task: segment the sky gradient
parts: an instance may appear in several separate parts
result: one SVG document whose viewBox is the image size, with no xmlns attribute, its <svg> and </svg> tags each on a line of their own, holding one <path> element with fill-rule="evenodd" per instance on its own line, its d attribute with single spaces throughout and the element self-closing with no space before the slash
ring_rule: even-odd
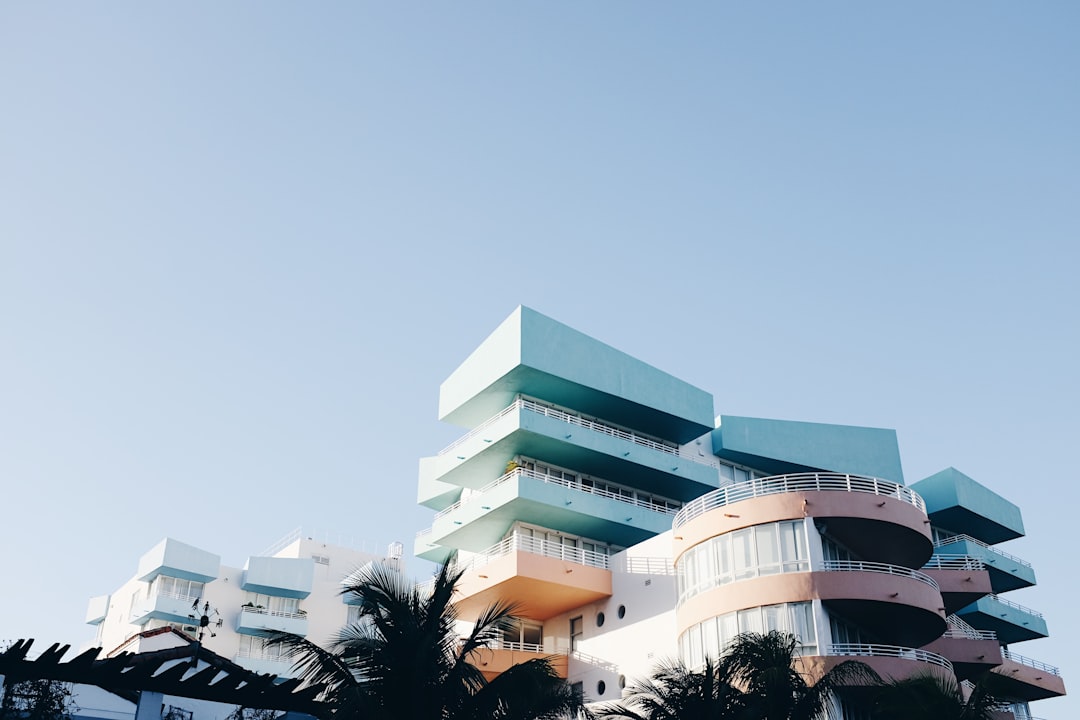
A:
<svg viewBox="0 0 1080 720">
<path fill-rule="evenodd" d="M 1052 636 L 1013 649 L 1062 668 L 1068 687 L 1080 681 L 1078 583 L 1070 550 L 1080 499 L 1076 481 L 1080 204 L 1080 6 L 1067 2 L 729 4 L 616 2 L 322 3 L 11 3 L 0 5 L 0 481 L 2 485 L 0 637 L 83 643 L 94 635 L 82 621 L 88 597 L 109 592 L 134 574 L 138 556 L 166 535 L 198 545 L 237 565 L 301 523 L 353 535 L 383 547 L 430 525 L 431 512 L 415 507 L 417 463 L 461 433 L 436 421 L 437 386 L 514 307 L 523 303 L 713 393 L 718 413 L 896 428 L 908 483 L 952 465 L 1021 506 L 1029 535 L 1004 549 L 1034 562 L 1040 585 L 1008 597 L 1045 612 Z M 1079 716 L 1080 704 L 1069 698 L 1035 705 L 1044 718 Z"/>
</svg>

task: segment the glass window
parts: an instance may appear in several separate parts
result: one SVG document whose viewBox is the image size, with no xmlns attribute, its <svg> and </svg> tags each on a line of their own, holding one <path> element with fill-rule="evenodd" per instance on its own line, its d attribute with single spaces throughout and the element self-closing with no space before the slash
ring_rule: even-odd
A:
<svg viewBox="0 0 1080 720">
<path fill-rule="evenodd" d="M 734 575 L 737 580 L 753 575 L 754 559 L 749 528 L 731 533 L 734 567 Z"/>
<path fill-rule="evenodd" d="M 755 542 L 757 557 L 758 574 L 774 574 L 780 571 L 780 560 L 776 524 L 754 527 Z"/>
<path fill-rule="evenodd" d="M 576 651 L 583 633 L 583 619 L 581 615 L 570 620 L 570 651 Z"/>
</svg>

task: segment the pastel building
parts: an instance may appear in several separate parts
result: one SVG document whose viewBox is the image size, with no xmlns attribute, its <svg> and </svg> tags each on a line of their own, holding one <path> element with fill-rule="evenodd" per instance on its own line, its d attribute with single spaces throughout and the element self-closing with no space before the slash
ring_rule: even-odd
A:
<svg viewBox="0 0 1080 720">
<path fill-rule="evenodd" d="M 293 677 L 292 664 L 275 648 L 264 648 L 262 633 L 267 630 L 293 632 L 319 643 L 328 642 L 339 630 L 359 616 L 350 596 L 341 594 L 343 578 L 372 563 L 381 563 L 402 570 L 402 544 L 392 543 L 386 553 L 299 529 L 261 553 L 250 557 L 242 568 L 225 566 L 217 554 L 167 537 L 140 558 L 135 575 L 113 592 L 90 599 L 86 621 L 97 628 L 92 646 L 102 647 L 107 655 L 158 650 L 163 641 L 177 642 L 171 634 L 154 631 L 171 629 L 193 640 L 202 635 L 202 645 L 220 656 L 256 672 Z"/>
<path fill-rule="evenodd" d="M 437 454 L 420 460 L 418 501 L 435 512 L 431 527 L 417 534 L 415 555 L 441 564 L 454 554 L 465 569 L 457 605 L 464 619 L 499 598 L 517 601 L 523 620 L 498 647 L 476 659 L 490 677 L 529 657 L 555 655 L 565 676 L 591 701 L 616 700 L 628 678 L 646 677 L 660 659 L 678 657 L 695 666 L 741 632 L 780 629 L 799 637 L 804 670 L 813 673 L 850 657 L 866 662 L 884 676 L 901 677 L 924 672 L 948 674 L 966 682 L 993 668 L 1007 676 L 1013 717 L 1029 718 L 1029 702 L 1065 693 L 1058 670 L 1013 650 L 1048 633 L 1041 614 L 1007 599 L 1007 592 L 1034 584 L 1032 565 L 997 546 L 1025 533 L 1018 507 L 953 468 L 906 486 L 894 430 L 715 415 L 710 394 L 530 309 L 519 307 L 440 386 L 439 418 L 463 428 L 463 436 Z M 857 702 L 844 708 L 845 718 L 860 718 Z"/>
</svg>

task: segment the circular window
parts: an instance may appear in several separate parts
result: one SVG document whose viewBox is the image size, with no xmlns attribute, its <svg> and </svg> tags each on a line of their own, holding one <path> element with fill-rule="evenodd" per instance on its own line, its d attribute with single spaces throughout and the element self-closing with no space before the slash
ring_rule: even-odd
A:
<svg viewBox="0 0 1080 720">
<path fill-rule="evenodd" d="M 626 685 L 626 682 L 625 675 L 620 675 L 618 679 L 619 687 L 621 689 L 625 689 Z"/>
<path fill-rule="evenodd" d="M 597 691 L 598 695 L 603 696 L 606 690 L 606 684 L 603 680 L 599 680 L 597 684 Z"/>
<path fill-rule="evenodd" d="M 596 623 L 597 627 L 603 627 L 605 620 L 605 613 L 601 612 L 597 614 Z"/>
<path fill-rule="evenodd" d="M 623 619 L 626 613 L 626 609 L 625 605 L 621 605 L 618 607 L 617 614 L 619 619 Z"/>
</svg>

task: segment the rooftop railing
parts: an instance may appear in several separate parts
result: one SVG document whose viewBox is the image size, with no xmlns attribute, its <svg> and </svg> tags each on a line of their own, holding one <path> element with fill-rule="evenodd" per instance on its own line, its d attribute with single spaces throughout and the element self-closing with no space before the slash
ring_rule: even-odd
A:
<svg viewBox="0 0 1080 720">
<path fill-rule="evenodd" d="M 1008 659 L 1023 665 L 1029 667 L 1047 672 L 1056 676 L 1060 676 L 1060 672 L 1059 668 L 1015 653 L 1006 648 L 1002 648 L 1002 654 L 1003 658 Z"/>
<path fill-rule="evenodd" d="M 823 473 L 802 473 L 765 477 L 737 483 L 714 490 L 686 504 L 675 516 L 673 527 L 677 528 L 689 521 L 711 510 L 744 500 L 767 495 L 811 491 L 840 491 L 865 493 L 894 498 L 911 505 L 925 512 L 925 503 L 917 493 L 902 485 L 882 479 L 847 474 Z"/>
<path fill-rule="evenodd" d="M 943 554 L 939 555 L 935 554 L 927 562 L 922 569 L 927 569 L 962 570 L 975 571 L 985 569 L 985 563 L 980 559 L 971 556 L 960 554 Z"/>
<path fill-rule="evenodd" d="M 608 555 L 556 542 L 515 533 L 489 548 L 477 554 L 460 567 L 464 571 L 474 570 L 511 553 L 519 551 L 551 558 L 555 558 L 582 565 L 605 569 L 609 569 L 609 559 Z"/>
<path fill-rule="evenodd" d="M 640 446 L 645 447 L 700 464 L 713 465 L 706 457 L 698 458 L 681 452 L 678 446 L 632 432 L 622 428 L 578 415 L 523 398 L 518 398 L 513 403 L 482 423 L 441 450 L 439 456 L 449 454 L 468 441 L 482 434 L 490 427 L 508 414 L 520 409 L 555 419 L 562 422 L 628 441 Z"/>
<path fill-rule="evenodd" d="M 940 589 L 938 583 L 931 577 L 919 571 L 896 565 L 874 562 L 835 560 L 825 560 L 823 566 L 824 571 L 841 571 L 877 573 L 909 578 L 923 583 L 937 590 Z"/>
<path fill-rule="evenodd" d="M 1005 552 L 978 539 L 965 534 L 957 534 L 940 539 L 933 544 L 936 549 L 957 542 L 968 542 L 988 550 L 1002 557 L 1017 563 L 1028 568 L 1032 568 L 1031 563 L 1018 557 Z"/>
<path fill-rule="evenodd" d="M 668 515 L 674 515 L 678 510 L 654 502 L 638 498 L 634 495 L 629 496 L 596 487 L 590 487 L 579 482 L 555 477 L 522 467 L 518 467 L 478 490 L 467 498 L 458 501 L 435 514 L 433 518 L 438 519 L 447 515 L 465 505 L 470 504 L 485 493 L 513 479 L 524 477 L 545 483 L 565 487 L 572 490 L 610 499 L 637 507 Z"/>
<path fill-rule="evenodd" d="M 1040 618 L 1044 618 L 1043 614 L 1038 611 L 1006 599 L 996 594 L 990 594 L 988 597 L 1006 606 L 1034 616 Z"/>
<path fill-rule="evenodd" d="M 952 663 L 942 655 L 921 649 L 916 649 L 897 646 L 873 644 L 834 643 L 827 655 L 834 656 L 877 657 L 888 657 L 906 659 L 936 665 L 947 669 L 951 672 L 953 668 Z"/>
</svg>

